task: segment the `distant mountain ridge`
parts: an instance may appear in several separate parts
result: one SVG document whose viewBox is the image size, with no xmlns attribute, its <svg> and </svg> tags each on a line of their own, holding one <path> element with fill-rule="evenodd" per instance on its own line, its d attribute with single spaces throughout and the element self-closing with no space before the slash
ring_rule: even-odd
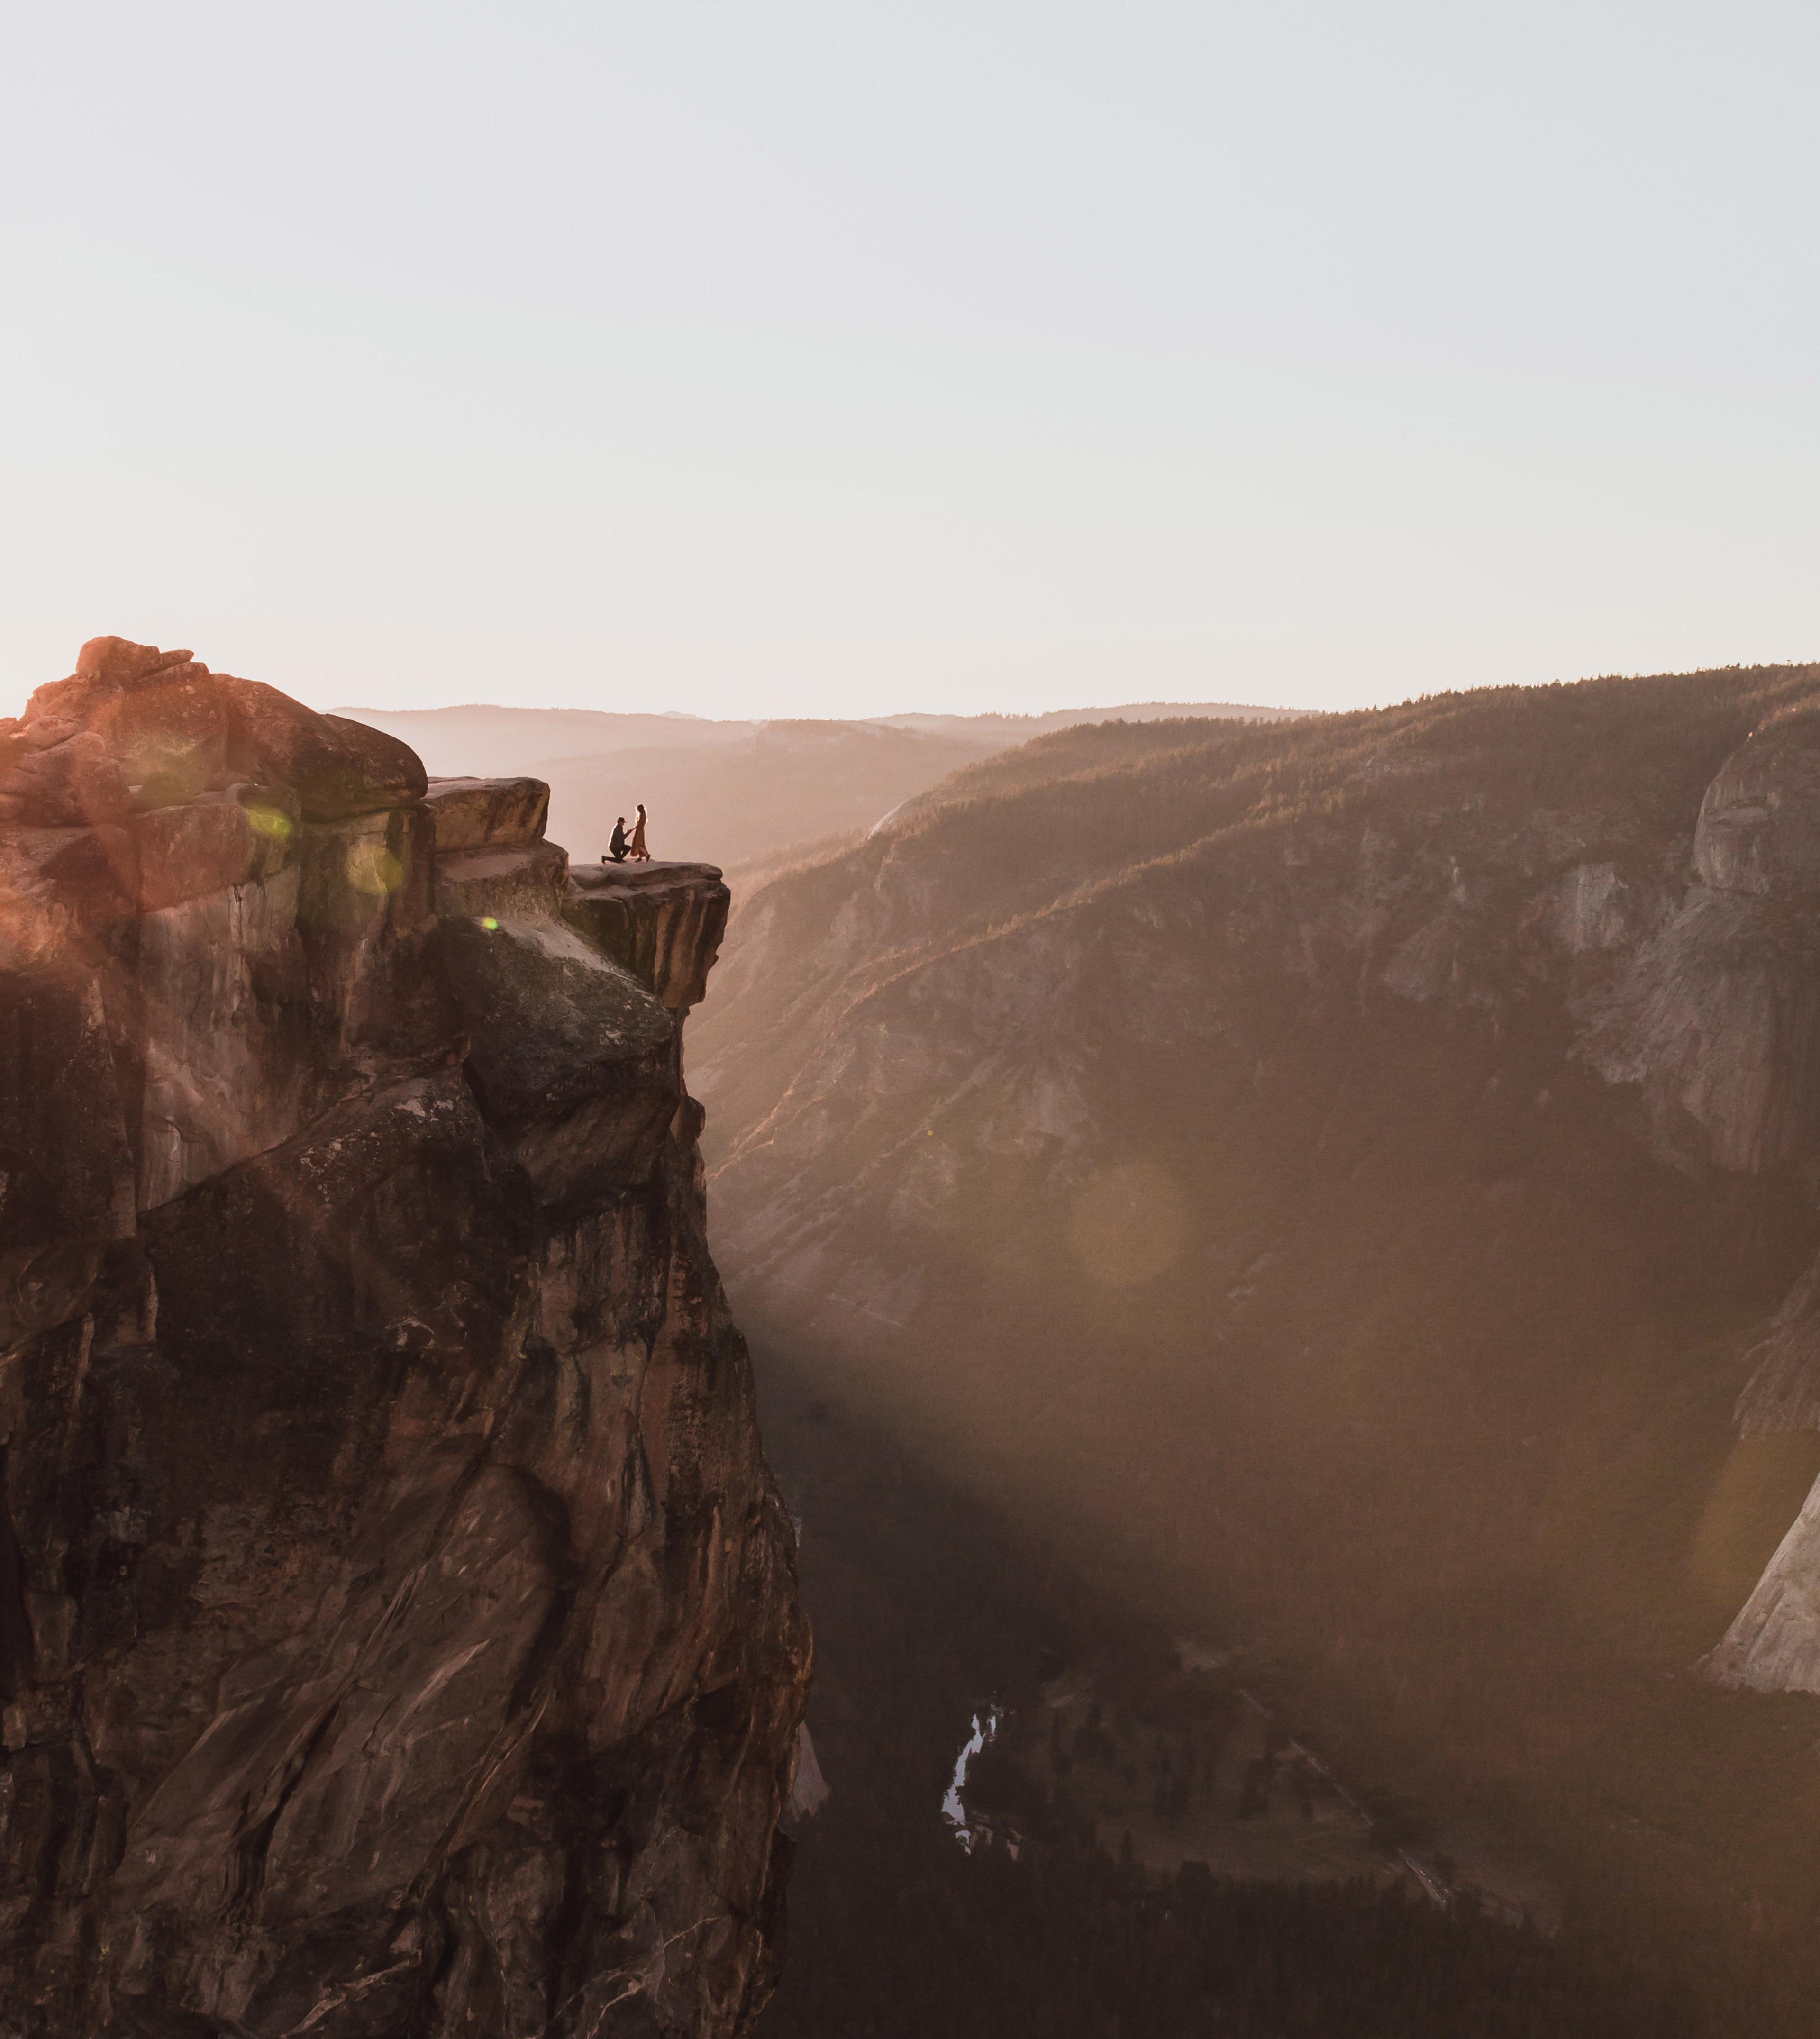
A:
<svg viewBox="0 0 1820 2039">
<path fill-rule="evenodd" d="M 1115 721 L 1145 723 L 1159 720 L 1208 719 L 1267 723 L 1304 719 L 1315 711 L 1244 704 L 1145 702 L 1112 706 L 1060 709 L 1028 716 L 987 712 L 967 716 L 916 712 L 900 713 L 870 719 L 886 726 L 933 732 L 984 735 L 997 732 L 1013 742 L 1064 728 Z"/>
<path fill-rule="evenodd" d="M 551 784 L 551 826 L 579 860 L 592 860 L 605 852 L 615 818 L 647 805 L 655 853 L 705 860 L 729 869 L 761 863 L 771 866 L 813 847 L 858 836 L 963 766 L 1057 730 L 1110 716 L 1147 723 L 1161 713 L 1222 720 L 1277 720 L 1291 712 L 1219 704 L 1168 709 L 1151 703 L 1127 708 L 1058 710 L 1040 716 L 907 715 L 843 721 L 785 719 L 724 721 L 667 713 L 468 704 L 429 710 L 337 710 L 406 742 L 435 776 L 534 775 Z"/>
<path fill-rule="evenodd" d="M 431 771 L 443 772 L 435 754 L 477 741 L 506 742 L 514 746 L 529 745 L 524 755 L 546 758 L 644 745 L 690 745 L 735 742 L 764 727 L 828 725 L 884 727 L 1013 742 L 1062 728 L 1090 723 L 1203 718 L 1271 722 L 1303 718 L 1313 711 L 1244 703 L 1145 703 L 1058 709 L 1031 715 L 992 712 L 965 715 L 910 712 L 847 718 L 767 717 L 723 720 L 676 712 L 600 710 L 470 702 L 425 709 L 389 709 L 348 704 L 332 712 L 384 729 L 413 745 Z"/>
<path fill-rule="evenodd" d="M 756 722 L 718 722 L 703 718 L 663 713 L 469 704 L 427 709 L 393 710 L 347 706 L 332 712 L 384 730 L 411 745 L 435 776 L 469 776 L 484 772 L 520 773 L 549 759 L 579 756 L 645 746 L 680 748 L 735 742 L 754 732 Z"/>
</svg>

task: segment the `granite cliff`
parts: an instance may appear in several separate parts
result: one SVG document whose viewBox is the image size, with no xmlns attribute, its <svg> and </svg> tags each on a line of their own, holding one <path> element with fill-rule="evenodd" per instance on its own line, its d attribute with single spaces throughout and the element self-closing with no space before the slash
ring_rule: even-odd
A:
<svg viewBox="0 0 1820 2039">
<path fill-rule="evenodd" d="M 706 1249 L 697 1107 L 682 1086 L 681 1030 L 718 947 L 728 895 L 707 866 L 570 875 L 535 780 L 429 780 L 402 742 L 173 653 L 103 638 L 0 731 L 0 2025 L 11 2039 L 311 2033 L 322 2039 L 533 2039 L 532 2035 L 731 2034 L 747 2029 L 774 1977 L 787 1843 L 780 1838 L 810 1663 L 788 1522 L 759 1452 L 749 1362 Z"/>
</svg>

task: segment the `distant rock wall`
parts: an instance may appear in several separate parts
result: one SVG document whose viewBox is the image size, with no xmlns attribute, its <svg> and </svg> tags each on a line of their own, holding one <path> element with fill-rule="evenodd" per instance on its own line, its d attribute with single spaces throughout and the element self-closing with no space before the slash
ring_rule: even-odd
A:
<svg viewBox="0 0 1820 2039">
<path fill-rule="evenodd" d="M 1044 785 L 1065 754 L 1054 749 L 951 792 L 933 826 L 896 820 L 860 847 L 761 889 L 746 906 L 730 967 L 737 993 L 707 1026 L 700 1081 L 734 1137 L 718 1184 L 726 1250 L 750 1296 L 838 1352 L 899 1336 L 910 1354 L 929 1350 L 939 1224 L 962 1175 L 986 1156 L 1038 1156 L 1033 1181 L 1063 1222 L 1119 1133 L 1108 1070 L 1160 1053 L 1265 1074 L 1273 1045 L 1253 1018 L 1260 986 L 1293 989 L 1280 1005 L 1381 1015 L 1404 1003 L 1559 1050 L 1641 1102 L 1638 1130 L 1664 1164 L 1723 1193 L 1725 1176 L 1820 1177 L 1820 672 L 1793 668 L 1766 679 L 1759 724 L 1708 722 L 1694 697 L 1659 705 L 1688 735 L 1636 730 L 1607 769 L 1567 790 L 1496 788 L 1500 761 L 1469 695 L 1419 732 L 1420 704 L 1358 720 L 1351 754 L 1299 757 L 1294 738 L 1248 766 L 1236 746 L 1187 786 L 1157 761 L 1122 781 L 1116 814 L 1092 806 L 1131 747 L 1111 740 L 1070 755 L 1078 776 Z M 1745 1684 L 1820 1689 L 1819 1493 L 1708 1667 Z M 1737 1414 L 1745 1433 L 1820 1427 L 1820 1264 L 1765 1329 Z M 1581 742 L 1573 689 L 1526 697 L 1562 749 Z"/>
<path fill-rule="evenodd" d="M 1820 1172 L 1820 713 L 1811 704 L 1773 719 L 1727 761 L 1705 793 L 1694 837 L 1695 882 L 1677 914 L 1641 952 L 1616 1013 L 1631 1052 L 1607 1073 L 1639 1076 L 1661 1109 L 1678 1110 L 1703 1130 L 1718 1166 L 1752 1174 L 1782 1165 Z M 1769 1691 L 1820 1691 L 1820 1487 L 1817 1487 L 1705 1668 L 1719 1681 Z M 1796 1285 L 1760 1346 L 1736 1412 L 1745 1436 L 1820 1427 L 1820 1263 Z"/>
<path fill-rule="evenodd" d="M 1820 723 L 1807 717 L 1773 746 L 1760 738 L 1719 774 L 1702 811 L 1700 847 L 1703 875 L 1731 877 L 1763 917 L 1749 947 L 1716 957 L 1718 977 L 1728 960 L 1753 995 L 1738 1000 L 1740 1021 L 1729 1038 L 1715 1028 L 1702 1042 L 1717 1067 L 1737 1066 L 1741 1051 L 1753 1061 L 1758 1119 L 1784 1128 L 1781 1156 L 1814 1173 L 1820 1157 Z M 1718 1682 L 1761 1690 L 1820 1692 L 1820 1483 L 1817 1483 L 1747 1601 L 1703 1667 Z M 1746 1437 L 1795 1430 L 1820 1430 L 1820 1261 L 1793 1288 L 1763 1341 L 1746 1357 L 1755 1363 L 1736 1407 L 1739 1430 Z M 1789 734 L 1804 739 L 1797 773 L 1787 770 Z M 1753 807 L 1735 797 L 1749 789 L 1765 796 Z M 1761 1153 L 1745 1156 L 1743 1165 L 1761 1164 Z M 1807 794 L 1805 812 L 1789 792 Z M 1768 758 L 1750 757 L 1760 745 Z"/>
<path fill-rule="evenodd" d="M 1685 1144 L 1722 1168 L 1750 1174 L 1820 1156 L 1820 713 L 1811 709 L 1778 718 L 1728 760 L 1707 790 L 1693 832 L 1693 883 L 1648 936 L 1636 944 L 1629 971 L 1587 1043 L 1586 1056 L 1610 1080 L 1640 1082 L 1670 1143 L 1680 1127 Z"/>
<path fill-rule="evenodd" d="M 697 1107 L 682 1088 L 680 1031 L 718 947 L 728 898 L 713 870 L 672 865 L 572 885 L 535 780 L 430 782 L 401 742 L 170 653 L 103 639 L 0 734 L 0 2032 L 9 2039 L 222 2034 L 411 2039 L 743 2031 L 767 1995 L 777 1956 L 786 1803 L 809 1665 L 788 1521 L 760 1455 L 749 1365 L 706 1248 Z"/>
</svg>

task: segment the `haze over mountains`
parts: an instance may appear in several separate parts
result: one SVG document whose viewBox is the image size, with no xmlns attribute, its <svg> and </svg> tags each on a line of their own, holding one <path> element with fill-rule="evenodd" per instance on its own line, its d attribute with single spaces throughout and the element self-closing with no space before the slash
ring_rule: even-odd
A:
<svg viewBox="0 0 1820 2039">
<path fill-rule="evenodd" d="M 1293 711 L 1226 704 L 1146 704 L 1111 709 L 1081 708 L 1032 716 L 907 714 L 858 721 L 723 721 L 678 715 L 475 705 L 393 712 L 355 708 L 344 712 L 409 742 L 435 776 L 531 773 L 550 784 L 552 826 L 578 860 L 594 861 L 605 852 L 614 819 L 643 800 L 652 817 L 650 839 L 655 856 L 701 859 L 729 868 L 782 857 L 865 830 L 901 803 L 963 766 L 1050 730 L 1115 716 L 1135 722 L 1165 715 L 1275 720 Z"/>
<path fill-rule="evenodd" d="M 1805 1498 L 1819 1468 L 1812 1281 L 1820 1145 L 1820 668 L 1795 666 L 1439 697 L 1389 710 L 1260 729 L 1168 721 L 1063 730 L 971 768 L 857 845 L 782 875 L 741 898 L 696 1046 L 717 1247 L 743 1319 L 775 1365 L 1161 1619 L 1269 1666 L 1330 1752 L 1419 1796 L 1446 1836 L 1494 1835 L 1544 1866 L 1569 1907 L 1617 1904 L 1632 1944 L 1761 1943 L 1803 1974 L 1820 1912 L 1810 1853 L 1820 1813 L 1820 1637 Z"/>
</svg>

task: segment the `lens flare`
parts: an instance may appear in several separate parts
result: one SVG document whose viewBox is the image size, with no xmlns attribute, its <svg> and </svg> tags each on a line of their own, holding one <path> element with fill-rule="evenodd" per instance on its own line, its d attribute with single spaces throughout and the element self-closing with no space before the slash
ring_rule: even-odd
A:
<svg viewBox="0 0 1820 2039">
<path fill-rule="evenodd" d="M 398 859 L 380 842 L 360 842 L 351 846 L 348 852 L 347 868 L 349 881 L 355 889 L 373 896 L 384 896 L 397 890 L 403 878 L 402 867 Z"/>
<path fill-rule="evenodd" d="M 279 809 L 258 805 L 249 805 L 245 811 L 249 824 L 256 833 L 279 841 L 287 840 L 294 833 L 294 826 L 288 816 Z"/>
</svg>

